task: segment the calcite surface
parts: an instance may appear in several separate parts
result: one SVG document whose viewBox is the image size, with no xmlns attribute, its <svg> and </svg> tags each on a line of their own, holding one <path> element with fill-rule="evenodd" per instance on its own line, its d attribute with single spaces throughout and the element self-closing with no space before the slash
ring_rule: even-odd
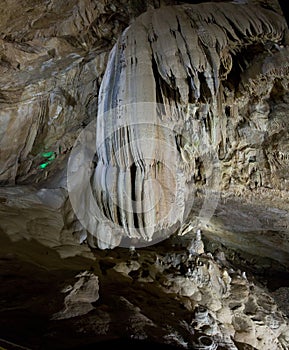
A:
<svg viewBox="0 0 289 350">
<path fill-rule="evenodd" d="M 288 105 L 287 83 L 288 71 L 287 26 L 276 1 L 266 3 L 257 1 L 168 6 L 169 2 L 156 11 L 154 2 L 127 7 L 118 2 L 109 5 L 104 2 L 90 3 L 71 2 L 53 19 L 61 5 L 56 1 L 34 7 L 27 1 L 19 19 L 9 21 L 17 4 L 12 1 L 7 9 L 3 2 L 1 78 L 1 183 L 5 186 L 37 184 L 37 189 L 30 188 L 33 195 L 40 189 L 64 189 L 68 200 L 73 201 L 70 195 L 78 185 L 83 196 L 80 213 L 73 207 L 70 212 L 76 211 L 74 230 L 81 233 L 79 242 L 83 242 L 86 235 L 90 244 L 103 248 L 122 245 L 152 244 L 174 233 L 190 220 L 195 227 L 201 226 L 207 237 L 215 239 L 235 249 L 241 249 L 248 254 L 258 254 L 262 257 L 270 257 L 288 266 L 288 145 L 287 113 Z M 76 176 L 79 180 L 67 189 L 66 176 L 68 160 L 75 141 L 90 122 L 94 125 L 97 118 L 96 136 L 89 141 L 90 154 L 96 152 L 95 160 L 84 158 L 85 167 L 77 162 Z M 80 169 L 93 168 L 96 163 L 96 170 L 90 174 L 92 178 L 92 197 L 87 196 L 82 186 L 84 179 Z M 100 211 L 101 221 L 94 211 L 96 206 Z M 34 236 L 34 231 L 29 229 L 25 236 Z M 4 191 L 2 195 L 4 203 L 8 194 Z M 135 17 L 147 8 L 146 14 Z M 5 223 L 5 208 L 1 214 Z M 112 157 L 117 148 L 117 159 Z M 115 124 L 116 116 L 122 116 Z M 127 132 L 127 138 L 120 136 Z"/>
<path fill-rule="evenodd" d="M 18 1 L 10 0 L 0 2 L 0 344 L 0 348 L 63 349 L 109 346 L 112 339 L 122 340 L 127 349 L 157 346 L 161 349 L 232 349 L 289 350 L 288 306 L 289 232 L 288 176 L 289 160 L 288 146 L 289 72 L 288 26 L 276 0 L 213 1 L 201 4 L 171 0 L 157 1 L 33 0 Z"/>
<path fill-rule="evenodd" d="M 82 222 L 89 228 L 99 247 L 104 248 L 126 243 L 125 237 L 133 244 L 152 244 L 160 236 L 165 238 L 188 221 L 201 225 L 210 237 L 214 236 L 236 248 L 239 243 L 250 254 L 258 246 L 260 255 L 266 256 L 272 248 L 273 240 L 283 247 L 276 253 L 283 264 L 288 263 L 288 210 L 286 202 L 288 191 L 288 136 L 286 113 L 288 106 L 288 68 L 287 25 L 283 17 L 276 12 L 251 5 L 228 3 L 208 4 L 169 6 L 147 12 L 139 17 L 124 31 L 111 51 L 107 68 L 100 87 L 98 113 L 96 128 L 96 167 L 91 185 L 97 207 L 101 214 L 91 214 Z"/>
<path fill-rule="evenodd" d="M 65 5 L 60 1 L 22 1 L 21 13 L 19 13 L 19 2 L 10 0 L 8 6 L 6 2 L 0 3 L 1 19 L 1 57 L 0 64 L 1 80 L 0 84 L 1 98 L 1 126 L 0 130 L 1 148 L 0 165 L 1 171 L 0 178 L 1 184 L 11 184 L 22 182 L 29 178 L 28 182 L 34 182 L 37 177 L 43 179 L 45 171 L 40 172 L 38 167 L 43 160 L 40 153 L 52 150 L 60 161 L 64 161 L 65 155 L 71 147 L 77 135 L 97 111 L 97 92 L 113 39 L 127 24 L 129 16 L 120 2 L 108 4 L 104 1 L 71 1 Z M 110 20 L 111 13 L 119 10 L 119 18 Z"/>
</svg>

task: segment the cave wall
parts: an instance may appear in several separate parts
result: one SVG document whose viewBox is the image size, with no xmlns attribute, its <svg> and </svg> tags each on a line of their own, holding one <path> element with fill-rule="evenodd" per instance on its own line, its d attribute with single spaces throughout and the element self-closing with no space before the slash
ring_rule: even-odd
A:
<svg viewBox="0 0 289 350">
<path fill-rule="evenodd" d="M 164 104 L 179 114 L 167 127 L 175 133 L 184 135 L 184 140 L 178 139 L 177 156 L 185 179 L 184 192 L 188 194 L 191 179 L 193 183 L 194 206 L 176 218 L 172 216 L 163 226 L 176 230 L 183 219 L 201 227 L 206 235 L 234 248 L 274 258 L 288 265 L 288 128 L 287 124 L 288 90 L 287 26 L 277 1 L 235 1 L 233 6 L 243 6 L 242 19 L 232 24 L 232 31 L 224 31 L 225 25 L 217 25 L 211 21 L 219 4 L 199 5 L 199 18 L 185 19 L 183 11 L 193 5 L 171 1 L 138 3 L 107 2 L 73 1 L 65 5 L 58 1 L 32 3 L 27 1 L 23 4 L 21 13 L 14 17 L 19 3 L 11 1 L 8 5 L 1 3 L 1 77 L 0 81 L 1 113 L 0 123 L 1 145 L 1 226 L 3 233 L 20 238 L 34 238 L 55 247 L 69 242 L 76 247 L 90 236 L 81 225 L 69 203 L 66 184 L 66 166 L 77 136 L 104 110 L 113 106 L 102 97 L 107 85 L 109 89 L 107 96 L 113 94 L 128 101 Z M 41 196 L 45 210 L 54 212 L 52 195 L 40 191 L 51 188 L 65 194 L 60 209 L 55 209 L 60 217 L 56 235 L 47 240 L 45 230 L 37 230 L 35 208 Z M 109 55 L 115 43 L 114 52 L 129 63 L 121 73 L 129 87 L 120 79 L 109 87 L 108 74 L 117 74 L 121 66 L 111 71 L 109 65 L 119 61 Z M 209 147 L 216 156 L 218 176 L 210 182 L 210 158 L 206 158 L 203 149 Z M 26 210 L 25 217 L 30 224 L 13 223 L 13 218 L 24 206 Z M 206 30 L 197 32 L 186 25 L 188 20 L 197 27 L 199 20 L 206 22 Z M 258 21 L 250 13 L 250 6 L 256 6 L 262 18 Z M 214 203 L 208 217 L 199 211 L 207 208 L 211 198 Z M 104 241 L 104 246 L 117 244 L 112 235 Z M 164 10 L 164 5 L 179 5 L 178 10 Z M 206 195 L 215 185 L 219 195 Z M 136 46 L 132 41 L 141 35 L 142 39 Z M 178 208 L 186 208 L 185 197 Z M 195 46 L 203 53 L 196 57 Z M 119 43 L 130 43 L 125 50 Z M 218 101 L 212 98 L 218 89 Z M 136 58 L 145 65 L 135 65 Z M 176 19 L 176 12 L 180 18 L 180 28 Z M 122 94 L 116 94 L 117 89 L 124 89 Z M 161 6 L 160 10 L 154 12 L 152 8 Z M 192 37 L 196 43 L 191 47 Z M 223 4 L 229 9 L 232 4 Z M 106 79 L 102 81 L 107 68 Z M 210 57 L 209 65 L 205 57 Z M 151 238 L 151 233 L 143 235 Z"/>
</svg>

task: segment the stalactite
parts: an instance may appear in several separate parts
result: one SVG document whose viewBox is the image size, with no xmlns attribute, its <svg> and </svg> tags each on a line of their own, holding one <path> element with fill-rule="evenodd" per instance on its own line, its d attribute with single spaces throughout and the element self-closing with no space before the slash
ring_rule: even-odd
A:
<svg viewBox="0 0 289 350">
<path fill-rule="evenodd" d="M 156 234 L 164 229 L 168 232 L 183 222 L 189 198 L 190 189 L 188 184 L 192 179 L 191 169 L 195 169 L 195 178 L 200 180 L 209 187 L 207 175 L 211 172 L 202 165 L 208 163 L 206 151 L 220 152 L 225 158 L 227 137 L 226 128 L 228 118 L 222 106 L 228 105 L 230 109 L 229 118 L 234 118 L 235 109 L 231 102 L 227 103 L 223 92 L 228 82 L 232 69 L 239 63 L 234 61 L 242 50 L 260 45 L 264 48 L 267 42 L 281 46 L 286 26 L 284 19 L 275 12 L 252 6 L 229 3 L 206 3 L 195 5 L 166 6 L 157 10 L 149 10 L 134 21 L 124 32 L 112 50 L 100 90 L 97 126 L 97 147 L 98 161 L 93 182 L 95 197 L 100 208 L 109 222 L 120 226 L 121 237 L 117 241 L 127 237 L 145 242 L 151 242 Z M 272 71 L 270 64 L 266 60 L 257 74 Z M 175 135 L 183 135 L 188 128 L 183 144 L 177 145 Z M 198 126 L 186 126 L 187 120 L 199 120 Z M 103 247 L 112 245 L 103 234 Z M 188 105 L 192 106 L 188 114 Z"/>
</svg>

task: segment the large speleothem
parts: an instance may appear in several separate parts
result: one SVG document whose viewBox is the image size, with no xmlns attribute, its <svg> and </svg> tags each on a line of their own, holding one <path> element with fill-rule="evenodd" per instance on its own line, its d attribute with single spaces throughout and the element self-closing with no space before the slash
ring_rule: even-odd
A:
<svg viewBox="0 0 289 350">
<path fill-rule="evenodd" d="M 226 164 L 238 150 L 234 148 L 235 133 L 244 118 L 253 115 L 255 125 L 258 130 L 258 119 L 269 113 L 266 98 L 277 80 L 287 79 L 283 71 L 288 71 L 288 52 L 284 44 L 285 22 L 283 17 L 272 11 L 252 6 L 230 3 L 203 3 L 205 4 L 171 6 L 149 11 L 137 18 L 123 33 L 112 49 L 106 71 L 100 88 L 96 137 L 97 162 L 92 182 L 95 200 L 99 209 L 97 216 L 97 226 L 93 233 L 100 248 L 108 248 L 120 245 L 147 245 L 164 238 L 181 227 L 193 205 L 193 195 L 196 189 L 219 190 L 219 176 L 228 177 L 228 186 L 231 179 L 226 172 Z M 247 185 L 257 186 L 267 181 L 250 163 L 243 180 Z M 217 198 L 213 197 L 203 203 L 203 219 L 208 215 L 206 206 Z M 250 150 L 249 155 L 252 160 L 260 150 Z"/>
</svg>

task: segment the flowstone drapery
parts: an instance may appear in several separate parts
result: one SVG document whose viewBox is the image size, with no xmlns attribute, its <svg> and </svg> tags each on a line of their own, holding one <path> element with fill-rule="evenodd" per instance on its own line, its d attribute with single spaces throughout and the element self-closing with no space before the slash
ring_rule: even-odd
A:
<svg viewBox="0 0 289 350">
<path fill-rule="evenodd" d="M 89 221 L 98 222 L 92 233 L 99 247 L 106 248 L 121 245 L 148 245 L 165 238 L 180 227 L 187 219 L 192 207 L 196 212 L 190 220 L 208 221 L 213 214 L 218 201 L 218 193 L 237 183 L 242 187 L 253 188 L 265 186 L 272 181 L 272 167 L 287 157 L 263 147 L 272 134 L 273 120 L 269 119 L 270 108 L 267 100 L 276 84 L 283 86 L 287 84 L 288 62 L 288 51 L 284 44 L 286 25 L 284 18 L 275 12 L 254 6 L 230 3 L 206 3 L 195 5 L 169 6 L 147 12 L 136 19 L 123 33 L 111 51 L 106 71 L 100 88 L 96 136 L 96 168 L 91 182 L 97 213 L 89 212 L 83 220 L 88 228 L 94 227 Z M 201 192 L 202 203 L 194 202 L 194 194 Z"/>
</svg>

